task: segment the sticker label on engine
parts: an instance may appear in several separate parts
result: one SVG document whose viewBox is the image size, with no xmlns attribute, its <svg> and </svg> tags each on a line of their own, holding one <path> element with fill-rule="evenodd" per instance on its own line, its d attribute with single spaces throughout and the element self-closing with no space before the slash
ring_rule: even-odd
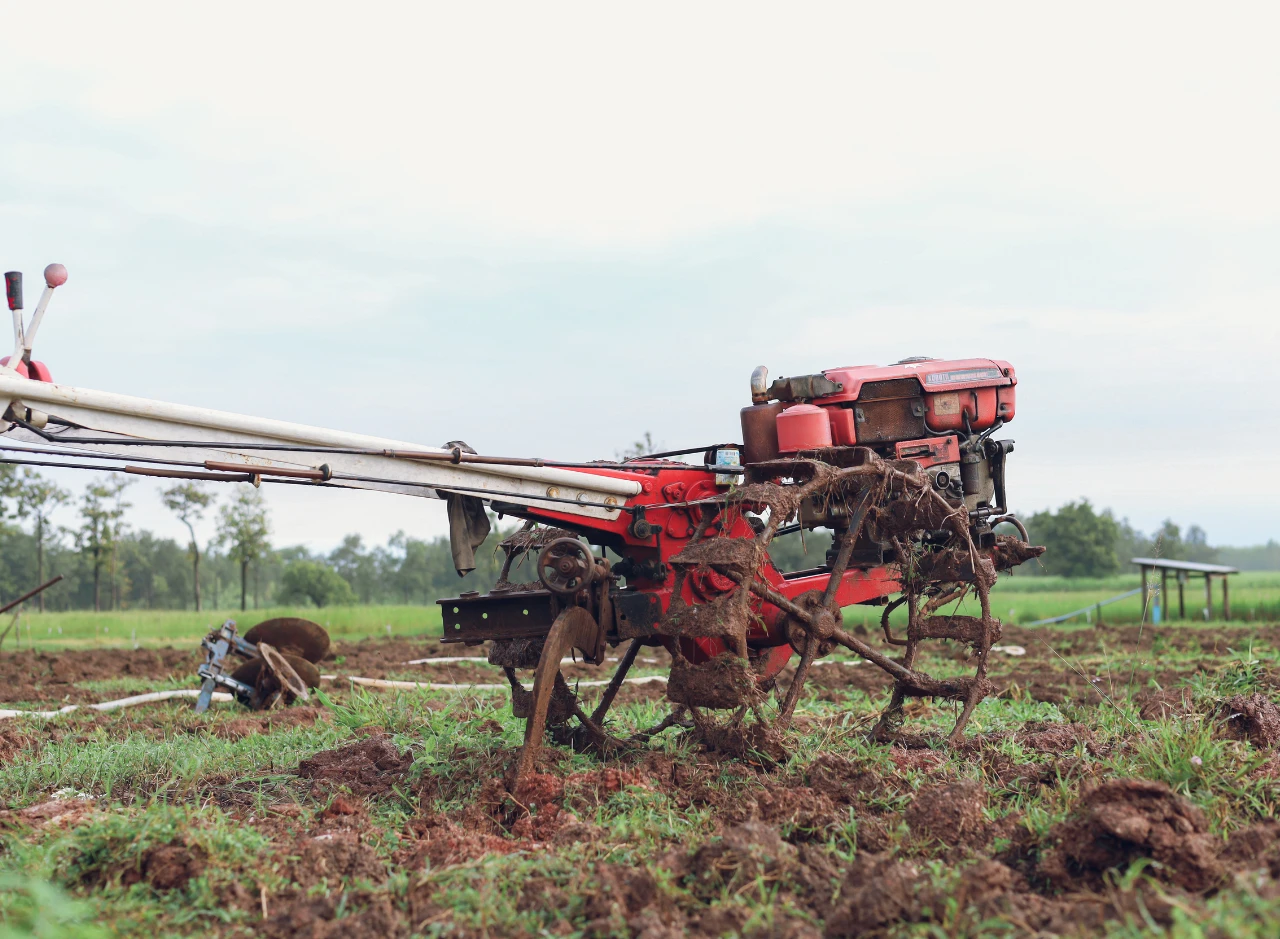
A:
<svg viewBox="0 0 1280 939">
<path fill-rule="evenodd" d="M 981 381 L 998 379 L 1002 377 L 1000 369 L 983 367 L 931 373 L 925 376 L 925 383 L 930 385 Z"/>
<path fill-rule="evenodd" d="M 960 412 L 959 394 L 952 393 L 952 394 L 933 395 L 934 411 L 938 416 L 951 415 L 958 415 Z"/>
</svg>

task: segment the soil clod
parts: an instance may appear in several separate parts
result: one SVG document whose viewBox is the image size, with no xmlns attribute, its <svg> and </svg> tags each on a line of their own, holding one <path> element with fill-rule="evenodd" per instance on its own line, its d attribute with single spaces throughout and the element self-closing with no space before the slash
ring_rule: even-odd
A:
<svg viewBox="0 0 1280 939">
<path fill-rule="evenodd" d="M 1236 695 L 1224 702 L 1219 709 L 1218 714 L 1223 723 L 1224 734 L 1229 738 L 1248 741 L 1257 748 L 1270 748 L 1280 741 L 1280 710 L 1265 694 L 1256 693 L 1249 695 Z"/>
<path fill-rule="evenodd" d="M 400 754 L 387 735 L 375 735 L 355 743 L 327 751 L 323 751 L 299 763 L 298 775 L 333 787 L 346 786 L 354 795 L 369 796 L 385 794 L 402 781 L 413 762 L 411 753 Z"/>
<path fill-rule="evenodd" d="M 150 848 L 144 859 L 142 869 L 143 879 L 154 888 L 161 891 L 175 890 L 186 886 L 191 879 L 204 873 L 206 859 L 205 852 L 198 847 L 191 847 L 181 842 Z"/>
<path fill-rule="evenodd" d="M 922 839 L 936 841 L 950 846 L 979 841 L 985 832 L 984 810 L 985 806 L 985 790 L 977 781 L 964 780 L 921 789 L 906 812 L 906 821 L 913 834 Z"/>
<path fill-rule="evenodd" d="M 1216 856 L 1220 842 L 1209 832 L 1204 812 L 1184 798 L 1176 795 L 1165 783 L 1139 779 L 1117 779 L 1096 786 L 1081 798 L 1072 817 L 1054 829 L 1058 844 L 1041 865 L 1041 873 L 1064 886 L 1080 882 L 1093 889 L 1102 889 L 1106 872 L 1113 870 L 1125 871 L 1137 859 L 1148 858 L 1158 863 L 1153 869 L 1155 875 L 1195 893 L 1209 889 L 1221 880 L 1223 869 Z"/>
</svg>

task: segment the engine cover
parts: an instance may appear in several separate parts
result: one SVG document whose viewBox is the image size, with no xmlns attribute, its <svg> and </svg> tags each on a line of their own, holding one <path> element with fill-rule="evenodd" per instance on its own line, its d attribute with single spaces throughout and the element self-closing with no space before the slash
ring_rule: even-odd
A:
<svg viewBox="0 0 1280 939">
<path fill-rule="evenodd" d="M 804 440 L 825 440 L 825 434 L 815 434 L 811 428 L 814 416 L 809 406 L 824 409 L 830 425 L 830 445 L 886 447 L 901 442 L 954 434 L 978 433 L 1015 417 L 1016 372 L 1008 362 L 989 359 L 942 360 L 915 357 L 889 366 L 857 366 L 828 369 L 819 375 L 777 380 L 770 389 L 771 397 L 794 402 L 778 416 L 780 450 L 794 452 Z M 804 426 L 808 432 L 799 434 L 787 432 L 794 426 Z M 792 442 L 791 448 L 781 442 L 784 438 Z"/>
</svg>

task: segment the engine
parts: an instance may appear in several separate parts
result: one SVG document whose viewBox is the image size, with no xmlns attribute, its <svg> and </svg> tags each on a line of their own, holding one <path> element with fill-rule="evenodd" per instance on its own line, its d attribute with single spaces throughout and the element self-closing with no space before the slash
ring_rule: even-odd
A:
<svg viewBox="0 0 1280 939">
<path fill-rule="evenodd" d="M 934 488 L 957 507 L 963 502 L 973 523 L 975 542 L 986 548 L 995 543 L 990 524 L 1006 514 L 1005 463 L 1014 441 L 991 439 L 1015 415 L 1017 377 L 1008 362 L 988 359 L 943 360 L 914 356 L 888 366 L 855 366 L 830 369 L 818 374 L 780 378 L 768 384 L 766 367 L 757 367 L 751 378 L 752 404 L 742 409 L 743 461 L 749 465 L 790 457 L 809 457 L 836 465 L 849 466 L 868 450 L 886 459 L 916 461 L 928 474 Z M 840 527 L 840 518 L 832 517 L 830 508 L 808 501 L 802 506 L 801 523 L 806 527 Z M 860 555 L 875 548 L 860 544 Z"/>
</svg>

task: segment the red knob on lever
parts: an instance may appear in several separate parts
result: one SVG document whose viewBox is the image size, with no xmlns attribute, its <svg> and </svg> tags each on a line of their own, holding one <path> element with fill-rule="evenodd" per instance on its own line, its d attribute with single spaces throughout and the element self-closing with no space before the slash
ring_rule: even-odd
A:
<svg viewBox="0 0 1280 939">
<path fill-rule="evenodd" d="M 51 263 L 45 268 L 43 273 L 47 287 L 54 288 L 61 286 L 67 281 L 68 275 L 67 270 L 64 265 L 57 263 Z"/>
<path fill-rule="evenodd" d="M 22 284 L 22 272 L 11 271 L 4 274 L 7 300 L 10 311 L 16 311 L 23 309 Z"/>
</svg>

